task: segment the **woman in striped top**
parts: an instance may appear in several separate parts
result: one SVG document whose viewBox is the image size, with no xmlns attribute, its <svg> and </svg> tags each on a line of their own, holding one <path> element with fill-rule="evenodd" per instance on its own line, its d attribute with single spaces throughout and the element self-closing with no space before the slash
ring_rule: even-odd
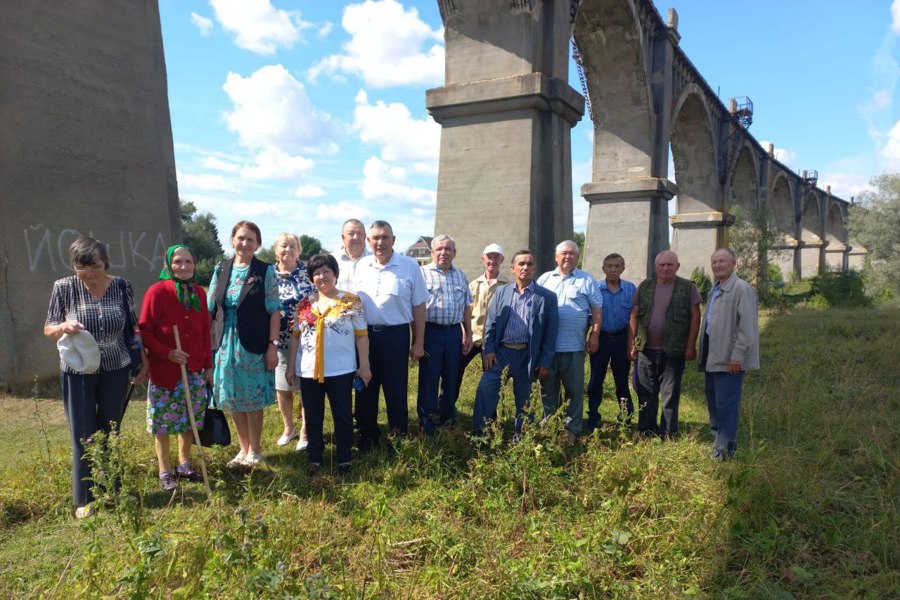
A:
<svg viewBox="0 0 900 600">
<path fill-rule="evenodd" d="M 79 237 L 69 247 L 69 259 L 75 275 L 55 281 L 43 332 L 45 336 L 57 340 L 64 334 L 73 335 L 82 330 L 88 331 L 98 343 L 101 357 L 99 370 L 94 373 L 78 372 L 61 362 L 61 382 L 64 406 L 71 436 L 73 455 L 72 480 L 74 501 L 78 519 L 93 514 L 89 504 L 92 500 L 90 466 L 84 456 L 83 442 L 98 431 L 111 432 L 110 422 L 119 423 L 123 416 L 125 398 L 129 383 L 130 357 L 126 341 L 126 328 L 132 328 L 127 335 L 138 334 L 132 287 L 127 280 L 107 274 L 110 260 L 106 246 L 98 240 L 88 237 Z M 134 383 L 141 383 L 146 377 L 146 360 Z"/>
</svg>

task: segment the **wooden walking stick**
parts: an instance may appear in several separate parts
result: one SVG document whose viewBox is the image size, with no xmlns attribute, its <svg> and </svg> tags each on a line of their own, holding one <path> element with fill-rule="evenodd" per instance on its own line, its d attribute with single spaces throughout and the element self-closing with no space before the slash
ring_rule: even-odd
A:
<svg viewBox="0 0 900 600">
<path fill-rule="evenodd" d="M 180 364 L 182 381 L 184 388 L 186 408 L 193 434 L 194 442 L 199 452 L 200 462 L 202 475 L 207 497 L 211 496 L 211 490 L 207 474 L 204 452 L 199 436 L 194 416 L 189 387 L 187 372 L 185 365 Z M 181 352 L 181 346 L 178 326 L 173 326 L 176 348 Z"/>
</svg>

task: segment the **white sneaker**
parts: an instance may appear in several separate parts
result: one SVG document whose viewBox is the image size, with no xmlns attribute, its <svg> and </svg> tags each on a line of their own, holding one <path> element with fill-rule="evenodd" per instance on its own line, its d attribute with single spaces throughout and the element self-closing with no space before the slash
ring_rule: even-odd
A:
<svg viewBox="0 0 900 600">
<path fill-rule="evenodd" d="M 288 444 L 293 440 L 298 438 L 299 434 L 295 430 L 290 433 L 291 434 L 281 435 L 276 442 L 278 446 L 284 446 Z"/>
<path fill-rule="evenodd" d="M 234 458 L 226 463 L 226 467 L 231 469 L 240 468 L 245 466 L 245 462 L 247 455 L 242 449 Z"/>
<path fill-rule="evenodd" d="M 246 466 L 252 467 L 264 462 L 266 461 L 265 456 L 261 453 L 255 452 L 251 450 L 251 451 L 247 453 L 244 459 L 243 464 Z"/>
<path fill-rule="evenodd" d="M 301 451 L 305 451 L 308 447 L 308 440 L 304 440 L 303 439 L 299 440 L 296 446 L 296 451 L 301 452 Z"/>
<path fill-rule="evenodd" d="M 85 506 L 77 507 L 75 511 L 75 515 L 76 519 L 83 519 L 92 516 L 96 513 L 96 509 L 90 505 Z"/>
</svg>

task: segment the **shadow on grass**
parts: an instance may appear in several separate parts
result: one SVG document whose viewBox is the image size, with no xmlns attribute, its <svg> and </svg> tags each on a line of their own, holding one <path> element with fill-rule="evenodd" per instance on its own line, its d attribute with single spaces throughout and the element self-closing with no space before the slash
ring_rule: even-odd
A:
<svg viewBox="0 0 900 600">
<path fill-rule="evenodd" d="M 725 598 L 848 598 L 880 598 L 895 595 L 900 583 L 900 535 L 897 516 L 898 478 L 898 395 L 892 383 L 900 369 L 895 343 L 900 335 L 900 311 L 854 310 L 830 311 L 802 310 L 769 318 L 761 332 L 762 370 L 747 377 L 742 405 L 737 461 L 721 465 L 718 473 L 725 483 L 729 510 L 723 560 L 710 588 Z"/>
</svg>

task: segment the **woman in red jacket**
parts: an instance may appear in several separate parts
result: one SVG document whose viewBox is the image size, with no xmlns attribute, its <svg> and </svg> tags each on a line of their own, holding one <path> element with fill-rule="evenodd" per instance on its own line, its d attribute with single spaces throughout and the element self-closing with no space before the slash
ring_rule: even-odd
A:
<svg viewBox="0 0 900 600">
<path fill-rule="evenodd" d="M 185 365 L 188 375 L 188 383 L 194 416 L 198 428 L 202 428 L 206 407 L 206 382 L 212 383 L 210 324 L 206 295 L 202 287 L 194 282 L 195 260 L 189 248 L 180 244 L 169 247 L 159 282 L 151 286 L 144 296 L 139 324 L 144 344 L 149 357 L 150 379 L 148 386 L 147 420 L 148 432 L 155 435 L 155 446 L 158 460 L 160 484 L 164 492 L 177 489 L 177 478 L 195 481 L 203 479 L 192 469 L 190 461 L 192 440 L 190 421 L 187 412 L 180 366 Z M 170 442 L 168 437 L 178 433 L 179 464 L 173 472 L 169 458 Z M 174 330 L 178 326 L 181 350 L 176 349 Z"/>
</svg>

